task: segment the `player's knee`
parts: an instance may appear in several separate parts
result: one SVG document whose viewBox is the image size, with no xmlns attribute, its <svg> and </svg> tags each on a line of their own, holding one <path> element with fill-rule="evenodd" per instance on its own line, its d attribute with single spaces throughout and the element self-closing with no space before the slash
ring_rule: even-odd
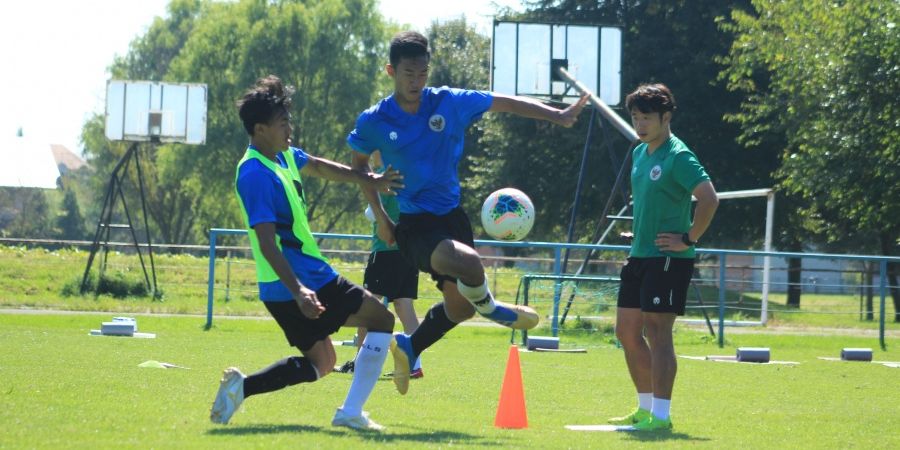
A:
<svg viewBox="0 0 900 450">
<path fill-rule="evenodd" d="M 319 379 L 320 379 L 328 374 L 333 371 L 334 366 L 336 362 L 336 358 L 332 356 L 328 355 L 324 355 L 318 357 L 314 360 L 307 358 L 307 363 L 311 365 L 315 370 L 315 372 Z M 294 383 L 288 383 L 292 385 Z"/>
<path fill-rule="evenodd" d="M 620 343 L 627 349 L 633 348 L 645 344 L 643 336 L 639 330 L 634 330 L 623 327 L 616 327 L 616 336 Z"/>
<path fill-rule="evenodd" d="M 371 332 L 384 332 L 389 333 L 393 332 L 395 325 L 395 316 L 385 308 L 381 308 L 377 310 L 368 318 L 366 328 Z"/>
<path fill-rule="evenodd" d="M 432 267 L 436 272 L 457 277 L 470 278 L 479 276 L 483 274 L 483 266 L 482 268 L 480 257 L 476 251 L 466 245 L 450 240 L 443 240 L 435 249 L 431 258 L 431 263 Z"/>
</svg>

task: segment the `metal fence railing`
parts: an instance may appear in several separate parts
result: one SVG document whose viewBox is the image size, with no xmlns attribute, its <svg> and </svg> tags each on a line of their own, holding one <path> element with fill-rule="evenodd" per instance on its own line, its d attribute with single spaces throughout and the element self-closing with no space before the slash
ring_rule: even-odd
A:
<svg viewBox="0 0 900 450">
<path fill-rule="evenodd" d="M 765 252 L 760 251 L 712 249 L 697 248 L 698 258 L 705 257 L 715 258 L 717 263 L 708 267 L 707 281 L 718 288 L 717 308 L 718 312 L 718 346 L 724 346 L 724 328 L 726 324 L 726 295 L 727 287 L 736 281 L 727 277 L 729 267 L 728 258 L 751 257 L 796 258 L 809 259 L 853 261 L 877 265 L 878 269 L 877 284 L 869 288 L 876 288 L 880 300 L 879 317 L 879 342 L 884 348 L 885 342 L 886 298 L 889 289 L 897 286 L 888 286 L 887 266 L 889 262 L 900 263 L 900 257 L 895 257 L 872 255 L 848 255 L 813 253 Z M 629 247 L 621 245 L 603 245 L 554 243 L 546 242 L 512 242 L 485 240 L 475 240 L 477 247 L 500 247 L 526 249 L 536 251 L 551 251 L 553 255 L 551 269 L 548 275 L 563 276 L 562 264 L 563 252 L 567 249 L 584 251 L 611 252 L 621 255 L 622 260 L 626 257 Z M 212 228 L 210 232 L 207 311 L 207 327 L 212 327 L 217 245 L 220 237 L 246 235 L 246 230 Z M 371 235 L 365 235 L 323 233 L 312 233 L 319 240 L 358 241 L 371 242 Z M 561 293 L 561 283 L 557 283 L 554 290 L 551 329 L 555 336 L 559 330 L 559 309 Z M 767 310 L 767 297 L 763 296 L 761 304 L 761 317 L 760 324 L 764 324 Z"/>
</svg>

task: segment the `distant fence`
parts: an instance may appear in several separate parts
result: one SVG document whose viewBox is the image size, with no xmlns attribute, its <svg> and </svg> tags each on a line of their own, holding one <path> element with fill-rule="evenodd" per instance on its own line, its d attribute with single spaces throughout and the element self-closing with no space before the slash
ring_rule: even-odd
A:
<svg viewBox="0 0 900 450">
<path fill-rule="evenodd" d="M 886 299 L 889 287 L 887 281 L 887 266 L 889 262 L 900 263 L 900 258 L 874 255 L 843 255 L 835 254 L 772 252 L 697 248 L 697 254 L 701 261 L 712 258 L 716 260 L 714 264 L 698 264 L 699 273 L 694 282 L 717 287 L 718 331 L 718 346 L 724 346 L 724 325 L 765 324 L 768 310 L 768 297 L 763 295 L 760 310 L 760 321 L 739 323 L 735 321 L 726 321 L 726 290 L 748 283 L 738 278 L 733 278 L 735 268 L 727 265 L 729 258 L 796 258 L 817 260 L 848 261 L 872 264 L 878 267 L 874 285 L 858 284 L 857 289 L 876 289 L 880 300 L 879 317 L 879 343 L 885 347 Z M 619 262 L 625 259 L 629 246 L 554 243 L 546 242 L 510 242 L 487 240 L 475 240 L 476 245 L 480 249 L 493 247 L 543 251 L 552 251 L 553 258 L 528 258 L 526 263 L 541 265 L 546 261 L 552 263 L 548 275 L 563 277 L 563 253 L 567 250 L 610 252 L 617 254 Z M 212 228 L 210 232 L 207 319 L 206 327 L 212 326 L 213 302 L 217 251 L 221 249 L 218 245 L 220 237 L 246 235 L 246 230 Z M 371 235 L 323 233 L 312 233 L 317 239 L 341 242 L 371 242 Z M 559 310 L 562 292 L 562 282 L 557 282 L 554 290 L 551 323 L 551 331 L 555 337 L 559 331 Z M 787 286 L 786 282 L 769 281 L 766 285 Z M 730 305 L 728 309 L 741 309 L 740 306 Z M 613 268 L 616 276 L 619 263 Z"/>
</svg>

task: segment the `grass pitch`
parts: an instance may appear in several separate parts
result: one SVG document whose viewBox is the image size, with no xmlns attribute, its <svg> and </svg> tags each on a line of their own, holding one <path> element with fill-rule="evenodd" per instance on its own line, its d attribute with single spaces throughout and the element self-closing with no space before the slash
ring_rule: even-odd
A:
<svg viewBox="0 0 900 450">
<path fill-rule="evenodd" d="M 212 330 L 204 331 L 202 317 L 137 316 L 140 331 L 156 333 L 157 339 L 93 337 L 87 333 L 111 315 L 0 314 L 0 448 L 359 448 L 382 447 L 611 448 L 644 446 L 730 448 L 899 448 L 900 435 L 891 431 L 896 427 L 896 393 L 900 391 L 900 369 L 865 363 L 847 363 L 819 361 L 817 356 L 837 356 L 842 347 L 873 347 L 873 338 L 732 334 L 723 350 L 700 332 L 678 328 L 675 349 L 682 355 L 733 354 L 736 346 L 770 346 L 773 359 L 801 362 L 798 366 L 734 364 L 680 359 L 673 403 L 674 432 L 658 434 L 572 432 L 563 428 L 568 424 L 597 424 L 630 410 L 636 402 L 621 353 L 605 335 L 586 336 L 573 343 L 588 349 L 588 354 L 521 353 L 529 427 L 523 430 L 495 430 L 493 424 L 509 346 L 509 331 L 491 327 L 458 327 L 423 355 L 425 378 L 413 381 L 408 396 L 397 395 L 389 379 L 379 382 L 366 408 L 375 420 L 389 428 L 383 433 L 362 433 L 330 426 L 330 418 L 342 401 L 351 380 L 348 375 L 332 374 L 317 382 L 249 398 L 227 427 L 209 423 L 208 412 L 223 368 L 234 364 L 248 374 L 292 353 L 273 320 L 217 318 Z M 887 351 L 875 350 L 875 359 L 900 361 L 900 339 L 889 338 Z M 187 366 L 188 370 L 138 368 L 147 359 Z M 352 347 L 337 347 L 339 363 L 353 356 Z M 350 339 L 354 331 L 345 328 L 336 338 Z"/>
</svg>

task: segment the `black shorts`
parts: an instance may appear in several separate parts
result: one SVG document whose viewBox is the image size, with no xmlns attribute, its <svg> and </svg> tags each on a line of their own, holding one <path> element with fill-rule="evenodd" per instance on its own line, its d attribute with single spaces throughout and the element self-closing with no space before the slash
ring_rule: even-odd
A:
<svg viewBox="0 0 900 450">
<path fill-rule="evenodd" d="M 349 317 L 360 310 L 365 293 L 363 289 L 342 277 L 338 276 L 318 290 L 316 294 L 321 304 L 325 307 L 325 311 L 316 319 L 310 319 L 303 315 L 296 301 L 276 302 L 263 302 L 266 307 L 283 331 L 290 345 L 298 348 L 302 351 L 308 351 L 315 343 L 328 337 L 342 327 Z"/>
<path fill-rule="evenodd" d="M 364 275 L 364 287 L 375 295 L 386 297 L 389 302 L 399 298 L 417 299 L 419 270 L 403 257 L 399 250 L 385 250 L 370 253 Z"/>
<path fill-rule="evenodd" d="M 401 214 L 395 230 L 395 236 L 400 252 L 420 270 L 431 274 L 433 280 L 437 282 L 438 289 L 442 290 L 441 282 L 445 280 L 456 282 L 456 278 L 436 273 L 430 265 L 430 257 L 439 243 L 448 239 L 462 243 L 474 248 L 474 238 L 471 224 L 467 215 L 461 207 L 457 207 L 446 214 L 440 216 L 428 213 L 414 214 Z"/>
<path fill-rule="evenodd" d="M 620 285 L 617 306 L 621 308 L 640 308 L 643 312 L 684 314 L 688 287 L 693 276 L 694 258 L 682 258 L 660 257 L 642 258 L 630 257 L 621 271 L 620 278 Z"/>
</svg>

